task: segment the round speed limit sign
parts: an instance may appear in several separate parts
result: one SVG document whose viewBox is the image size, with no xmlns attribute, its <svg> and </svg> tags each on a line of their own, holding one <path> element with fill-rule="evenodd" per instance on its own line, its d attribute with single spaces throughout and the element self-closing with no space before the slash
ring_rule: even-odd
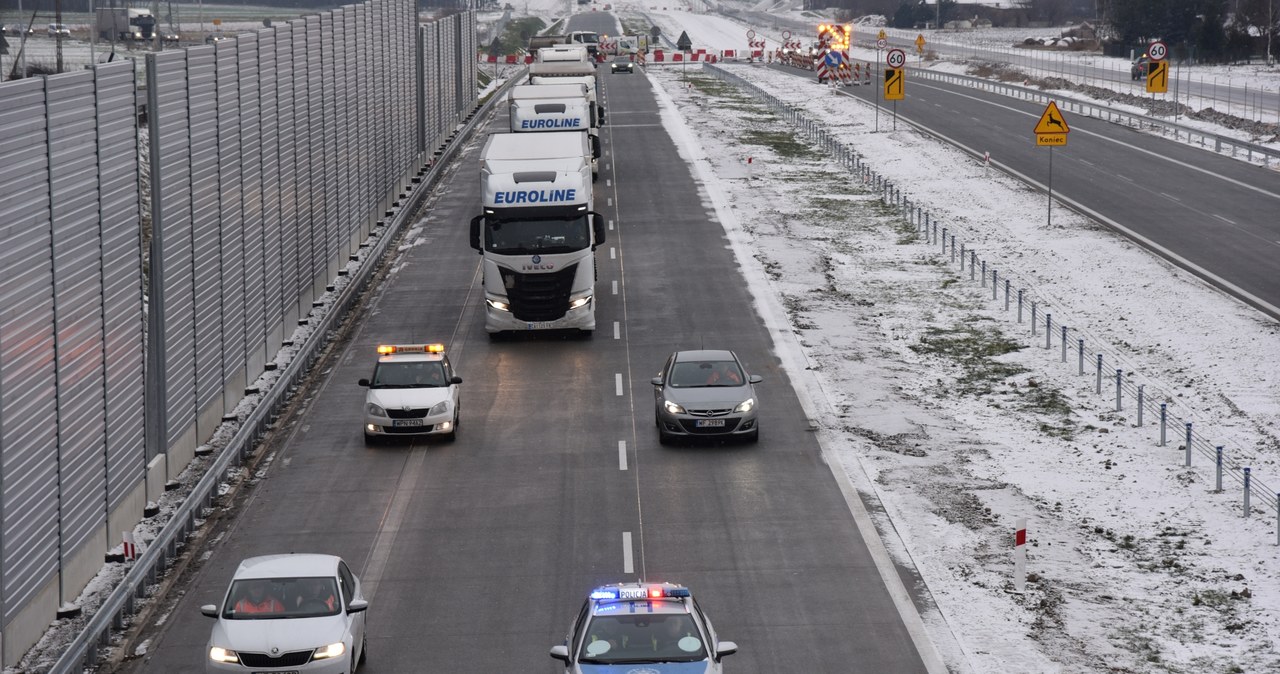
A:
<svg viewBox="0 0 1280 674">
<path fill-rule="evenodd" d="M 782 34 L 784 40 L 789 40 L 791 37 L 791 32 L 788 30 L 784 30 Z"/>
<path fill-rule="evenodd" d="M 1157 41 L 1150 44 L 1147 51 L 1150 58 L 1154 61 L 1159 61 L 1164 60 L 1167 55 L 1167 46 L 1162 41 Z"/>
<path fill-rule="evenodd" d="M 877 49 L 884 49 L 888 44 L 886 39 L 881 38 L 876 41 L 876 45 Z"/>
<path fill-rule="evenodd" d="M 749 40 L 750 39 L 754 39 L 756 34 L 754 30 L 748 30 L 746 34 Z"/>
<path fill-rule="evenodd" d="M 886 58 L 886 62 L 890 68 L 902 68 L 906 61 L 906 57 L 904 51 L 896 48 L 889 51 Z"/>
</svg>

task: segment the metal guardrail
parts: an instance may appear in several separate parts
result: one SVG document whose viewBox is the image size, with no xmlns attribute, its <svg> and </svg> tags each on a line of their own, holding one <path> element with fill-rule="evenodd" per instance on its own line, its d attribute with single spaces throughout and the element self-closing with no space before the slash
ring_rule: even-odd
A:
<svg viewBox="0 0 1280 674">
<path fill-rule="evenodd" d="M 203 510 L 211 508 L 220 482 L 229 468 L 244 461 L 267 432 L 277 412 L 297 389 L 329 339 L 332 326 L 343 317 L 360 297 L 392 241 L 459 151 L 463 141 L 470 137 L 479 121 L 521 77 L 511 79 L 483 104 L 478 105 L 448 140 L 437 156 L 422 155 L 429 163 L 418 170 L 411 187 L 396 203 L 383 230 L 358 269 L 303 344 L 294 358 L 224 448 L 204 475 L 118 585 L 105 600 L 50 670 L 51 674 L 76 674 L 96 664 L 99 649 L 109 645 L 111 631 L 124 629 L 138 599 L 146 596 L 148 587 L 160 581 L 170 560 L 176 558 L 184 540 L 196 529 Z"/>
<path fill-rule="evenodd" d="M 1215 490 L 1221 492 L 1224 477 L 1242 488 L 1244 516 L 1252 515 L 1254 503 L 1276 515 L 1277 541 L 1280 545 L 1280 495 L 1251 473 L 1251 468 L 1234 459 L 1225 448 L 1194 432 L 1193 423 L 1177 416 L 1160 399 L 1176 400 L 1176 395 L 1162 395 L 1119 354 L 1099 349 L 1085 357 L 1087 332 L 1069 326 L 1061 312 L 1054 323 L 1052 298 L 1039 292 L 1032 283 L 1022 283 L 998 271 L 999 260 L 981 258 L 975 248 L 967 248 L 963 228 L 943 224 L 874 170 L 862 155 L 792 104 L 765 91 L 758 86 L 715 65 L 705 64 L 702 68 L 718 78 L 747 91 L 776 112 L 813 143 L 817 144 L 854 174 L 856 180 L 876 192 L 882 202 L 895 208 L 898 214 L 914 225 L 917 239 L 934 248 L 952 264 L 958 262 L 961 273 L 968 266 L 970 281 L 990 289 L 992 302 L 1003 302 L 1006 311 L 1013 312 L 1012 306 L 1016 295 L 1018 325 L 1023 325 L 1024 312 L 1029 312 L 1030 345 L 1056 355 L 1060 349 L 1062 364 L 1074 355 L 1079 376 L 1094 375 L 1097 394 L 1110 397 L 1114 389 L 1115 411 L 1123 411 L 1125 399 L 1135 406 L 1138 427 L 1144 425 L 1144 412 L 1159 423 L 1159 447 L 1167 446 L 1169 429 L 1173 428 L 1173 442 L 1183 439 L 1183 467 L 1192 467 L 1193 452 L 1210 460 L 1215 469 Z M 1005 297 L 998 297 L 1002 287 Z"/>
<path fill-rule="evenodd" d="M 935 72 L 927 69 L 909 66 L 911 77 L 956 84 L 1022 100 L 1046 103 L 1051 100 L 1056 101 L 1060 108 L 1081 115 L 1141 130 L 1156 131 L 1163 136 L 1172 136 L 1174 140 L 1232 157 L 1260 163 L 1265 167 L 1280 166 L 1280 151 L 1238 139 L 1190 127 L 1158 118 L 1115 110 L 1103 104 L 1066 97 L 1022 86 L 969 76 Z"/>
</svg>

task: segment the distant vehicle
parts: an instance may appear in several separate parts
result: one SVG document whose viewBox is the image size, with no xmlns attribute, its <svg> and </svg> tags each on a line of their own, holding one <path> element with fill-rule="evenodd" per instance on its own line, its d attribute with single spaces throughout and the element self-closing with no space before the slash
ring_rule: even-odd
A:
<svg viewBox="0 0 1280 674">
<path fill-rule="evenodd" d="M 47 33 L 49 37 L 55 37 L 60 36 L 69 37 L 71 33 L 67 25 L 58 23 L 48 23 Z"/>
<path fill-rule="evenodd" d="M 617 57 L 611 62 L 610 69 L 612 73 L 634 73 L 634 63 L 626 57 Z"/>
<path fill-rule="evenodd" d="M 205 44 L 214 44 L 218 42 L 229 40 L 232 38 L 226 35 L 220 34 L 211 34 L 205 37 Z"/>
<path fill-rule="evenodd" d="M 562 643 L 550 648 L 550 656 L 563 662 L 565 674 L 585 674 L 611 672 L 721 674 L 723 658 L 738 652 L 737 643 L 719 640 L 711 623 L 686 587 L 669 583 L 642 583 L 633 582 L 599 587 L 592 591 Z"/>
<path fill-rule="evenodd" d="M 163 42 L 166 44 L 175 45 L 179 44 L 180 40 L 180 35 L 176 33 L 167 32 L 162 35 Z"/>
<path fill-rule="evenodd" d="M 321 554 L 279 554 L 244 559 L 236 570 L 221 606 L 214 604 L 201 606 L 200 613 L 216 620 L 204 653 L 205 673 L 258 671 L 351 674 L 366 658 L 365 616 L 368 606 L 359 581 L 340 557 Z"/>
<path fill-rule="evenodd" d="M 599 36 L 596 32 L 590 31 L 574 31 L 569 34 L 569 39 L 571 43 L 585 45 L 590 56 L 594 58 L 597 54 L 599 42 Z"/>
<path fill-rule="evenodd" d="M 102 7 L 96 7 L 94 29 L 99 39 L 108 40 L 131 41 L 142 41 L 152 38 L 156 24 L 155 20 L 148 10 L 118 7 L 114 8 Z"/>
<path fill-rule="evenodd" d="M 652 379 L 655 397 L 655 420 L 661 445 L 678 438 L 742 438 L 749 442 L 756 442 L 759 436 L 758 419 L 758 400 L 753 386 L 763 380 L 759 375 L 747 375 L 735 353 L 727 350 L 676 351 L 668 359 L 658 377 Z"/>
<path fill-rule="evenodd" d="M 1145 79 L 1148 73 L 1152 59 L 1146 54 L 1144 54 L 1131 64 L 1131 80 L 1135 80 Z"/>
</svg>

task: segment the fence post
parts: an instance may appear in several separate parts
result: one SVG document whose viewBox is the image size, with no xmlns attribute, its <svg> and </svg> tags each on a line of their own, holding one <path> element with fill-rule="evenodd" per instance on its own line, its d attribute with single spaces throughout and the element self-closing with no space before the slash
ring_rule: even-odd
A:
<svg viewBox="0 0 1280 674">
<path fill-rule="evenodd" d="M 1023 314 L 1022 310 L 1023 306 L 1023 291 L 1024 290 L 1020 289 L 1017 294 L 1018 300 L 1017 304 L 1018 316 L 1018 323 L 1021 324 L 1023 319 Z"/>
<path fill-rule="evenodd" d="M 981 275 L 980 279 L 981 287 L 986 288 L 987 269 L 986 271 L 987 263 L 984 259 L 981 264 Z"/>
<path fill-rule="evenodd" d="M 1046 319 L 1046 344 L 1045 346 L 1046 350 L 1051 348 L 1052 320 L 1051 313 L 1047 311 L 1045 315 Z"/>
<path fill-rule="evenodd" d="M 1139 427 L 1143 426 L 1144 400 L 1144 385 L 1139 385 L 1137 391 L 1137 426 Z"/>
<path fill-rule="evenodd" d="M 1100 395 L 1101 393 L 1102 370 L 1103 360 L 1103 354 L 1097 354 L 1096 381 L 1096 393 Z"/>
<path fill-rule="evenodd" d="M 1118 412 L 1122 410 L 1122 370 L 1117 368 L 1116 373 L 1116 411 Z"/>
<path fill-rule="evenodd" d="M 1166 446 L 1167 413 L 1167 403 L 1160 403 L 1160 438 L 1158 446 L 1162 447 Z"/>
<path fill-rule="evenodd" d="M 950 244 L 951 262 L 954 263 L 956 262 L 956 255 L 955 236 L 953 233 L 951 236 Z"/>
<path fill-rule="evenodd" d="M 1005 283 L 1005 310 L 1008 311 L 1010 307 L 1010 280 L 1006 278 Z"/>
<path fill-rule="evenodd" d="M 942 251 L 945 255 L 947 247 L 947 238 L 948 228 L 943 226 L 941 239 Z M 953 255 L 953 262 L 954 260 L 954 253 Z"/>
<path fill-rule="evenodd" d="M 992 283 L 992 299 L 994 300 L 998 299 L 998 269 L 993 268 L 991 273 Z"/>
<path fill-rule="evenodd" d="M 1067 362 L 1068 340 L 1067 341 L 1068 331 L 1068 327 L 1064 325 L 1061 328 L 1061 348 L 1062 346 L 1061 362 Z"/>
<path fill-rule="evenodd" d="M 975 272 L 976 250 L 970 248 L 970 281 L 974 280 Z"/>
<path fill-rule="evenodd" d="M 1216 462 L 1215 493 L 1220 493 L 1223 491 L 1222 486 L 1223 462 L 1223 456 L 1224 446 L 1216 446 Z"/>
<path fill-rule="evenodd" d="M 1243 496 L 1244 516 L 1247 519 L 1250 515 L 1251 477 L 1251 467 L 1243 467 L 1244 481 L 1244 492 Z"/>
<path fill-rule="evenodd" d="M 1031 301 L 1031 312 L 1030 319 L 1031 333 L 1034 337 L 1037 333 L 1037 301 Z"/>
<path fill-rule="evenodd" d="M 1184 465 L 1188 467 L 1191 466 L 1192 460 L 1192 422 L 1186 422 L 1185 427 L 1185 440 L 1186 444 L 1185 449 L 1185 461 Z"/>
<path fill-rule="evenodd" d="M 1078 373 L 1081 377 L 1084 375 L 1084 339 L 1078 339 L 1078 362 L 1079 360 Z"/>
<path fill-rule="evenodd" d="M 966 245 L 964 242 L 961 242 L 960 248 L 959 261 L 959 270 L 962 271 L 964 270 L 965 259 Z"/>
</svg>

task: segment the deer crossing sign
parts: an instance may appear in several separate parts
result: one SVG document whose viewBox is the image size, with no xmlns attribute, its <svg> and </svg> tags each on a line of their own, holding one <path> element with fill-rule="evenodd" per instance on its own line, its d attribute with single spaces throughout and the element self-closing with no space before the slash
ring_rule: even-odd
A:
<svg viewBox="0 0 1280 674">
<path fill-rule="evenodd" d="M 1050 101 L 1034 129 L 1038 146 L 1065 146 L 1067 142 L 1067 137 L 1070 130 L 1055 102 Z"/>
</svg>

